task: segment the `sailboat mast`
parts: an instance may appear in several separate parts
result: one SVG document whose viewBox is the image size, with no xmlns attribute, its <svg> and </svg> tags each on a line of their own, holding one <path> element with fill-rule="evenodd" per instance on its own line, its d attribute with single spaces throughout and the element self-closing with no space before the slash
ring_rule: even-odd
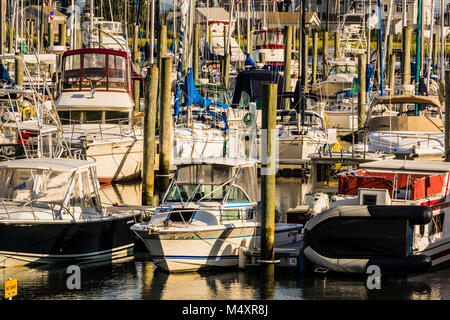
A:
<svg viewBox="0 0 450 320">
<path fill-rule="evenodd" d="M 248 0 L 247 3 L 247 53 L 250 53 L 251 50 L 250 45 L 251 41 L 250 40 L 251 35 L 250 34 L 250 16 L 251 0 Z"/>
<path fill-rule="evenodd" d="M 90 36 L 89 47 L 93 48 L 92 36 L 93 38 L 94 26 L 94 0 L 90 0 L 90 23 L 89 28 Z"/>
<path fill-rule="evenodd" d="M 380 66 L 380 84 L 381 96 L 385 95 L 384 94 L 383 89 L 383 58 L 382 39 L 382 30 L 381 5 L 381 0 L 378 0 L 379 20 L 379 37 L 378 41 L 379 45 L 379 52 L 380 62 L 379 60 Z"/>
</svg>

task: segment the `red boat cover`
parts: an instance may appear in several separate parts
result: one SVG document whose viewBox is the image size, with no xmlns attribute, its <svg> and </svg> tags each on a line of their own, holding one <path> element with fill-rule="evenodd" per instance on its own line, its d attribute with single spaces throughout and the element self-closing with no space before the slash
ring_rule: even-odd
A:
<svg viewBox="0 0 450 320">
<path fill-rule="evenodd" d="M 353 171 L 352 175 L 339 176 L 338 190 L 338 194 L 345 195 L 357 195 L 360 188 L 367 188 L 384 189 L 388 190 L 391 197 L 394 186 L 394 181 L 395 173 L 385 172 L 369 172 L 361 169 L 359 170 Z M 396 190 L 407 188 L 412 191 L 413 200 L 424 198 L 424 197 L 436 194 L 441 192 L 445 178 L 445 174 L 435 175 L 431 176 L 422 174 L 415 174 L 397 173 L 396 182 Z"/>
</svg>

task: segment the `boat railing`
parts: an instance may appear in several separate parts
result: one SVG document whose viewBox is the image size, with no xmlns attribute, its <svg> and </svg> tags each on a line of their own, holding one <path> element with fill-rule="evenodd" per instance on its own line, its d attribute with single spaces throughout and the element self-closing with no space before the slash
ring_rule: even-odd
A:
<svg viewBox="0 0 450 320">
<path fill-rule="evenodd" d="M 410 133 L 386 132 L 378 131 L 378 139 L 377 144 L 387 146 L 391 146 L 392 142 L 382 142 L 381 140 L 383 137 L 386 138 L 386 136 L 394 136 L 397 145 L 401 145 L 401 142 L 405 143 L 404 141 L 405 137 L 410 138 L 417 138 L 419 143 L 425 142 L 427 143 L 427 147 L 430 147 L 430 141 L 434 141 L 439 140 L 439 136 L 443 136 L 443 133 L 424 133 L 420 134 L 416 133 Z M 415 141 L 413 142 L 408 142 L 411 143 L 416 143 Z"/>
</svg>

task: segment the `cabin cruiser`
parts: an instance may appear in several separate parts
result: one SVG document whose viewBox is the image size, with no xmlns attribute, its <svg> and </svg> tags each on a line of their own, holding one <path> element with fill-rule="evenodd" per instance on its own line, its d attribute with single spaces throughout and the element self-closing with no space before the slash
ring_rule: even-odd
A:
<svg viewBox="0 0 450 320">
<path fill-rule="evenodd" d="M 357 72 L 357 64 L 355 61 L 347 60 L 341 60 L 339 61 L 330 61 L 330 68 L 327 76 L 325 80 L 312 84 L 311 90 L 316 94 L 322 97 L 327 98 L 334 98 L 337 92 L 346 89 L 350 89 L 353 87 L 354 79 L 358 77 Z"/>
<path fill-rule="evenodd" d="M 143 149 L 143 127 L 135 125 L 134 112 L 135 107 L 132 98 L 132 77 L 139 79 L 139 75 L 135 74 L 126 52 L 117 50 L 96 48 L 65 51 L 62 57 L 62 68 L 61 91 L 56 101 L 56 107 L 63 126 L 65 136 L 73 151 L 94 158 L 103 165 L 98 167 L 97 174 L 100 181 L 108 183 L 139 178 L 141 173 Z"/>
<path fill-rule="evenodd" d="M 102 205 L 99 193 L 99 186 L 96 175 L 96 163 L 92 161 L 64 158 L 35 158 L 33 159 L 19 159 L 0 162 L 0 179 L 1 183 L 0 200 L 2 204 L 0 211 L 0 267 L 7 267 L 31 264 L 29 263 L 42 264 L 72 261 L 76 262 L 89 261 L 107 261 L 132 254 L 135 237 L 128 227 L 137 221 L 143 211 L 127 207 L 106 207 Z"/>
<path fill-rule="evenodd" d="M 135 224 L 131 228 L 144 242 L 151 254 L 154 264 L 164 270 L 172 272 L 193 271 L 211 267 L 229 267 L 238 265 L 239 250 L 260 247 L 260 223 L 259 206 L 257 200 L 257 182 L 256 161 L 223 157 L 220 158 L 199 159 L 177 163 L 177 171 L 161 203 L 149 221 Z M 275 245 L 296 241 L 302 225 L 275 223 Z"/>
<path fill-rule="evenodd" d="M 355 152 L 377 152 L 391 153 L 402 157 L 406 156 L 434 158 L 438 159 L 442 158 L 444 151 L 444 126 L 441 103 L 436 99 L 431 97 L 423 96 L 396 95 L 398 96 L 384 96 L 375 98 L 371 104 L 366 121 L 365 128 L 365 144 L 357 144 L 353 146 Z"/>
<path fill-rule="evenodd" d="M 450 164 L 427 161 L 399 160 L 381 160 L 361 164 L 360 169 L 348 171 L 339 175 L 338 194 L 331 197 L 328 205 L 322 208 L 306 223 L 303 236 L 304 244 L 304 253 L 308 260 L 317 266 L 339 272 L 348 272 L 365 273 L 370 264 L 379 266 L 382 273 L 418 273 L 450 265 L 450 197 L 449 192 Z"/>
</svg>

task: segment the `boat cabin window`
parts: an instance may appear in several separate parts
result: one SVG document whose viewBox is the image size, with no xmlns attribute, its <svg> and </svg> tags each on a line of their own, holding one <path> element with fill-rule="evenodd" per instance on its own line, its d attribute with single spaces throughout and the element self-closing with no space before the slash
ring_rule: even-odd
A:
<svg viewBox="0 0 450 320">
<path fill-rule="evenodd" d="M 117 55 L 101 53 L 84 53 L 66 56 L 63 63 L 64 69 L 62 75 L 62 90 L 91 90 L 92 88 L 103 91 L 127 91 L 128 87 L 126 57 Z"/>
<path fill-rule="evenodd" d="M 59 111 L 58 113 L 62 124 L 83 123 L 99 123 L 97 122 L 106 123 L 119 123 L 120 121 L 129 120 L 129 112 L 109 111 Z"/>
<path fill-rule="evenodd" d="M 351 65 L 336 65 L 332 67 L 329 73 L 329 75 L 342 73 L 351 74 L 357 74 L 357 66 Z"/>
</svg>

